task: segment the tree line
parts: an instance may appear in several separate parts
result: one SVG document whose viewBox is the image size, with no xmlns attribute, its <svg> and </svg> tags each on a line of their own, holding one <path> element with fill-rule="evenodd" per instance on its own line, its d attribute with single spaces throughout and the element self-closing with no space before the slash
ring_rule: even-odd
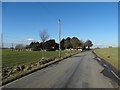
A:
<svg viewBox="0 0 120 90">
<path fill-rule="evenodd" d="M 21 44 L 15 46 L 16 51 L 17 50 L 21 50 L 25 49 L 35 51 L 42 51 L 40 50 L 52 51 L 59 50 L 59 44 L 53 39 L 48 40 L 49 36 L 45 30 L 39 33 L 41 41 L 40 43 L 38 42 L 31 42 L 30 45 L 26 45 L 25 47 Z M 93 45 L 91 40 L 88 40 L 85 42 L 81 40 L 76 37 L 71 37 L 73 38 L 68 37 L 65 39 L 63 38 L 60 42 L 61 51 L 62 50 L 70 49 L 69 50 L 75 49 L 76 50 L 80 49 L 85 50 L 90 50 L 90 47 L 94 46 Z"/>
<path fill-rule="evenodd" d="M 23 48 L 34 51 L 39 51 L 43 50 L 50 51 L 54 51 L 59 50 L 59 44 L 53 39 L 49 39 L 51 40 L 48 40 L 44 42 L 39 42 L 41 43 L 37 42 L 31 42 L 30 44 L 25 46 L 25 48 L 24 46 L 19 44 L 20 45 L 16 45 L 15 49 L 19 49 L 17 50 L 21 49 L 25 49 Z M 61 50 L 65 50 L 69 49 L 70 50 L 75 49 L 76 50 L 80 49 L 85 50 L 89 50 L 92 45 L 93 45 L 91 40 L 86 40 L 88 41 L 84 42 L 83 41 L 78 39 L 77 37 L 73 37 L 73 38 L 68 37 L 65 39 L 63 38 L 60 43 L 61 47 Z"/>
</svg>

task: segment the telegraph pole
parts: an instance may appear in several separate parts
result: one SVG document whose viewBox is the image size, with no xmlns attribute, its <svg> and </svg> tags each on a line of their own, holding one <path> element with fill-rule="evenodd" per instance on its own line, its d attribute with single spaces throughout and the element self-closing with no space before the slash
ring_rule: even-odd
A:
<svg viewBox="0 0 120 90">
<path fill-rule="evenodd" d="M 60 28 L 61 30 L 61 25 L 60 18 L 58 18 L 58 32 L 59 44 L 59 57 L 61 57 L 61 43 L 60 45 L 61 37 L 61 32 Z"/>
<path fill-rule="evenodd" d="M 1 48 L 3 49 L 4 48 L 3 41 L 3 34 L 1 32 Z"/>
<path fill-rule="evenodd" d="M 12 52 L 13 50 L 13 42 L 12 44 Z"/>
</svg>

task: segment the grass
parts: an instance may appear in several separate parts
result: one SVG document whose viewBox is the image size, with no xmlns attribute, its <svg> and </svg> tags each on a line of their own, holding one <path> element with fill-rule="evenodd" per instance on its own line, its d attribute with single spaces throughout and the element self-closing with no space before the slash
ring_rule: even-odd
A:
<svg viewBox="0 0 120 90">
<path fill-rule="evenodd" d="M 118 66 L 118 48 L 105 48 L 101 49 L 96 49 L 95 52 L 97 55 L 101 57 L 112 65 L 117 69 L 118 69 L 118 67 L 120 64 Z M 109 56 L 110 56 L 110 57 L 109 58 Z"/>
<path fill-rule="evenodd" d="M 21 52 L 16 51 L 12 51 L 9 49 L 4 49 L 2 54 L 3 58 L 2 62 L 4 63 L 4 67 L 15 66 L 13 65 L 20 64 L 27 64 L 35 62 L 41 59 L 42 57 L 42 52 L 38 51 L 19 51 Z M 2 80 L 2 85 L 6 84 L 15 80 L 31 73 L 46 67 L 52 64 L 60 61 L 65 59 L 66 58 L 71 56 L 76 53 L 78 53 L 78 50 L 77 52 L 73 51 L 61 51 L 61 56 L 65 58 L 61 58 L 61 59 L 59 58 L 45 64 L 41 65 L 37 67 L 35 67 L 29 70 L 23 71 L 18 72 L 12 75 L 11 75 L 8 77 Z M 58 57 L 59 52 L 57 51 L 44 51 L 43 54 L 45 58 L 51 58 Z"/>
<path fill-rule="evenodd" d="M 3 67 L 8 67 L 20 64 L 30 64 L 38 61 L 41 60 L 42 56 L 42 51 L 13 51 L 9 49 L 3 49 L 2 52 L 2 67 L 5 68 Z M 43 51 L 43 54 L 44 58 L 51 58 L 58 57 L 59 53 L 58 51 Z M 70 54 L 74 52 L 75 51 L 61 51 L 61 55 L 62 57 L 68 54 Z"/>
<path fill-rule="evenodd" d="M 55 61 L 53 61 L 40 66 L 35 68 L 30 69 L 32 70 L 22 71 L 17 73 L 7 78 L 3 79 L 2 84 L 3 85 L 4 85 L 15 80 L 20 78 L 31 73 L 43 68 L 48 66 L 58 61 L 61 61 L 59 60 Z"/>
</svg>

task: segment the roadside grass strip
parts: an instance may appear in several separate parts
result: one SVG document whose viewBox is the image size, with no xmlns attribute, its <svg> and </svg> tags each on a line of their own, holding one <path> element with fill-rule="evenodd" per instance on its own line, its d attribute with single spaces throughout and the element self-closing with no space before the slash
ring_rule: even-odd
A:
<svg viewBox="0 0 120 90">
<path fill-rule="evenodd" d="M 119 71 L 120 73 L 119 69 L 112 65 L 113 64 L 109 62 L 98 54 L 97 52 L 93 51 L 93 53 L 97 56 L 95 58 L 107 71 L 112 73 L 117 79 L 119 82 L 120 82 Z M 120 83 L 119 83 L 119 84 L 120 84 Z"/>
<path fill-rule="evenodd" d="M 80 52 L 76 52 L 72 53 L 63 57 L 59 58 L 55 58 L 51 60 L 48 62 L 42 64 L 38 66 L 32 68 L 28 70 L 22 71 L 16 72 L 18 73 L 13 74 L 6 78 L 2 79 L 2 85 L 8 84 L 9 83 L 15 80 L 27 75 L 32 73 L 36 71 L 44 68 L 53 64 L 57 62 L 59 62 L 66 59 L 67 58 L 68 58 L 74 55 L 79 53 Z"/>
<path fill-rule="evenodd" d="M 101 64 L 105 69 L 106 70 L 109 72 L 110 72 L 118 79 L 116 80 L 119 85 L 120 85 L 120 77 L 111 69 L 113 68 L 110 68 L 109 64 L 108 64 L 104 62 L 98 57 L 94 58 L 100 63 L 101 63 Z M 114 80 L 115 80 L 115 79 L 114 78 Z"/>
</svg>

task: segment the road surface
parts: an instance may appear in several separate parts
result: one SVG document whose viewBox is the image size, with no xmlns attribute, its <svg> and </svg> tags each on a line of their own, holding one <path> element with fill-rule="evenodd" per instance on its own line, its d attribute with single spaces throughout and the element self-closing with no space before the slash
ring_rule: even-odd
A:
<svg viewBox="0 0 120 90">
<path fill-rule="evenodd" d="M 102 73 L 99 73 L 104 69 L 94 58 L 94 56 L 92 52 L 91 51 L 87 51 L 80 54 L 78 54 L 58 63 L 56 63 L 48 67 L 33 73 L 15 81 L 4 86 L 4 88 L 117 88 L 118 86 L 116 82 L 109 78 L 104 76 Z"/>
</svg>

